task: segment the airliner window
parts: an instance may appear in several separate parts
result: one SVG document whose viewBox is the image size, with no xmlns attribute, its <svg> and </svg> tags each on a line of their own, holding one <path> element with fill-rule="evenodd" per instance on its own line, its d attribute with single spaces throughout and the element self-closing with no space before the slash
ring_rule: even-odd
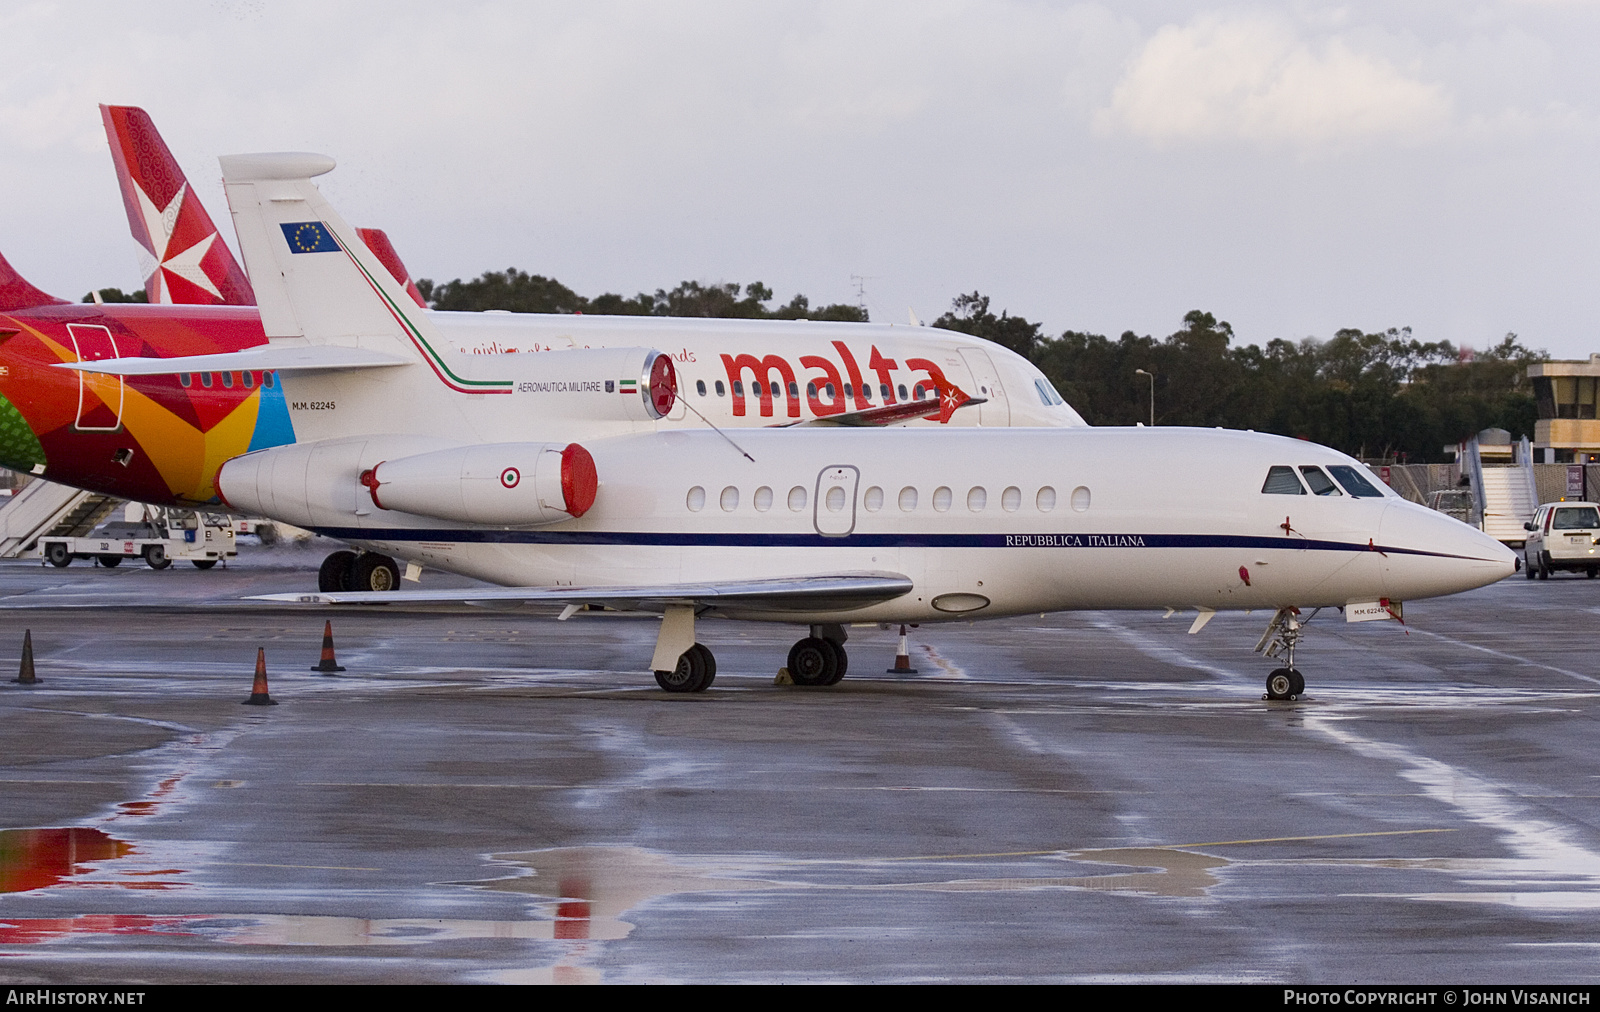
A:
<svg viewBox="0 0 1600 1012">
<path fill-rule="evenodd" d="M 884 504 L 884 492 L 881 487 L 873 486 L 866 491 L 863 498 L 863 506 L 870 512 L 877 512 L 881 510 Z"/>
<path fill-rule="evenodd" d="M 686 498 L 686 507 L 693 512 L 699 512 L 704 508 L 706 495 L 704 488 L 700 486 L 694 486 L 688 492 Z"/>
<path fill-rule="evenodd" d="M 226 388 L 232 388 L 234 384 L 232 372 L 224 372 L 221 374 L 222 380 L 222 385 Z"/>
<path fill-rule="evenodd" d="M 734 380 L 732 384 L 733 393 L 737 397 L 744 397 L 744 392 L 741 380 Z"/>
<path fill-rule="evenodd" d="M 205 388 L 212 388 L 212 374 L 208 372 L 201 372 L 201 385 Z"/>
<path fill-rule="evenodd" d="M 771 509 L 773 501 L 773 490 L 769 487 L 763 486 L 757 489 L 753 497 L 753 506 L 759 512 L 765 512 Z"/>
<path fill-rule="evenodd" d="M 243 371 L 241 375 L 243 386 L 247 389 L 253 388 L 255 384 L 254 375 L 251 371 Z"/>
<path fill-rule="evenodd" d="M 1037 508 L 1042 512 L 1051 512 L 1056 506 L 1056 490 L 1050 486 L 1042 486 L 1038 492 L 1036 498 Z"/>
<path fill-rule="evenodd" d="M 714 383 L 715 394 L 719 397 L 725 396 L 725 389 L 723 381 L 717 379 Z"/>
<path fill-rule="evenodd" d="M 887 401 L 891 398 L 890 388 L 888 384 L 880 384 L 879 390 L 881 395 L 880 399 Z"/>
<path fill-rule="evenodd" d="M 921 384 L 917 384 L 914 389 L 915 400 L 920 400 L 924 398 L 924 389 Z"/>
<path fill-rule="evenodd" d="M 180 385 L 185 388 L 191 387 L 192 383 L 192 374 L 188 373 L 181 373 L 179 376 Z"/>
<path fill-rule="evenodd" d="M 723 489 L 719 498 L 719 502 L 721 509 L 727 512 L 732 512 L 737 508 L 740 496 L 739 491 L 736 487 L 728 486 Z"/>
<path fill-rule="evenodd" d="M 1385 494 L 1363 476 L 1357 468 L 1349 465 L 1331 465 L 1327 468 L 1349 494 L 1356 497 L 1366 497 L 1381 498 Z"/>
<path fill-rule="evenodd" d="M 696 380 L 696 386 L 697 392 L 699 396 L 703 397 L 707 395 L 707 388 L 704 380 Z"/>
<path fill-rule="evenodd" d="M 788 508 L 792 511 L 800 512 L 805 509 L 807 498 L 807 493 L 805 488 L 800 486 L 796 486 L 790 489 L 787 499 Z"/>
<path fill-rule="evenodd" d="M 262 376 L 262 386 L 267 389 L 272 389 L 275 385 L 275 372 L 265 372 Z"/>
<path fill-rule="evenodd" d="M 908 395 L 906 386 L 903 383 L 898 386 L 898 394 L 899 400 L 904 401 L 908 399 Z"/>
<path fill-rule="evenodd" d="M 844 394 L 846 398 L 853 398 L 853 385 L 847 382 L 844 386 Z"/>
<path fill-rule="evenodd" d="M 1281 466 L 1272 466 L 1261 491 L 1265 494 L 1290 494 L 1301 495 L 1305 494 L 1305 490 L 1291 467 Z"/>
<path fill-rule="evenodd" d="M 771 381 L 770 387 L 772 396 L 776 398 L 781 395 L 781 389 L 779 381 Z"/>
<path fill-rule="evenodd" d="M 906 486 L 900 492 L 898 498 L 898 504 L 900 509 L 906 512 L 910 512 L 916 509 L 918 502 L 918 493 L 915 487 Z"/>
<path fill-rule="evenodd" d="M 1015 512 L 1020 508 L 1021 502 L 1021 492 L 1018 487 L 1012 486 L 1003 490 L 1002 497 L 1002 508 L 1008 512 Z"/>
<path fill-rule="evenodd" d="M 932 500 L 934 509 L 939 512 L 945 512 L 950 509 L 953 499 L 953 494 L 950 488 L 941 486 L 935 489 Z"/>
<path fill-rule="evenodd" d="M 1313 494 L 1321 496 L 1338 496 L 1342 494 L 1334 483 L 1324 473 L 1321 469 L 1315 466 L 1301 466 L 1300 470 Z"/>
<path fill-rule="evenodd" d="M 798 399 L 799 394 L 798 391 L 798 386 L 796 382 L 790 381 L 788 385 L 788 393 L 791 398 Z"/>
<path fill-rule="evenodd" d="M 1559 507 L 1554 511 L 1555 517 L 1552 527 L 1557 530 L 1590 529 L 1600 527 L 1600 511 L 1592 507 Z"/>
</svg>

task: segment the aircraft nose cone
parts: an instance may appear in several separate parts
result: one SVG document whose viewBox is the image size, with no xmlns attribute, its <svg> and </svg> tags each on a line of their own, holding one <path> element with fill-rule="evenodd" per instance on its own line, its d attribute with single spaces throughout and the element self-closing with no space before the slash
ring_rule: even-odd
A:
<svg viewBox="0 0 1600 1012">
<path fill-rule="evenodd" d="M 1509 548 L 1473 527 L 1447 515 L 1407 501 L 1392 502 L 1383 517 L 1378 547 L 1385 553 L 1384 567 L 1386 592 L 1393 599 L 1402 601 L 1454 594 L 1490 584 L 1516 572 L 1516 556 Z"/>
</svg>

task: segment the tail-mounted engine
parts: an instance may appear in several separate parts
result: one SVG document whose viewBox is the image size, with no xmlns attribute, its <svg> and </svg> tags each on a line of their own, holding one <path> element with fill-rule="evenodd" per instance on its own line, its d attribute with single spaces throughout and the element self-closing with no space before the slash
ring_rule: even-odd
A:
<svg viewBox="0 0 1600 1012">
<path fill-rule="evenodd" d="M 502 443 L 464 447 L 387 460 L 361 473 L 360 480 L 375 507 L 382 509 L 477 524 L 514 526 L 546 524 L 581 516 L 593 505 L 598 488 L 593 457 L 579 444 Z"/>
</svg>

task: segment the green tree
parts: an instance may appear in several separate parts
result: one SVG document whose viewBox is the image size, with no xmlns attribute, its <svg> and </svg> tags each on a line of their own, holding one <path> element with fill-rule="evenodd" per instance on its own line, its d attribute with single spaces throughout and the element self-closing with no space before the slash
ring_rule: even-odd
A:
<svg viewBox="0 0 1600 1012">
<path fill-rule="evenodd" d="M 148 293 L 142 289 L 137 289 L 130 292 L 125 292 L 118 288 L 104 288 L 97 291 L 101 301 L 105 303 L 148 303 Z M 96 292 L 92 291 L 84 296 L 81 301 L 85 303 L 95 302 Z"/>
</svg>

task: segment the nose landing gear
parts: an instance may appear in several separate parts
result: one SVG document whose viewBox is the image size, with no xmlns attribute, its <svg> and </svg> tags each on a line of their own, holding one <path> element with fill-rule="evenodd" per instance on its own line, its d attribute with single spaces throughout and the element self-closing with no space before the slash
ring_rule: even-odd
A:
<svg viewBox="0 0 1600 1012">
<path fill-rule="evenodd" d="M 1303 626 L 1315 616 L 1316 610 L 1302 622 L 1299 618 L 1299 609 L 1291 606 L 1278 609 L 1254 651 L 1270 658 L 1283 654 L 1286 666 L 1274 670 L 1267 676 L 1265 700 L 1294 701 L 1305 693 L 1305 681 L 1303 676 L 1294 666 L 1294 652 L 1303 633 Z"/>
</svg>

